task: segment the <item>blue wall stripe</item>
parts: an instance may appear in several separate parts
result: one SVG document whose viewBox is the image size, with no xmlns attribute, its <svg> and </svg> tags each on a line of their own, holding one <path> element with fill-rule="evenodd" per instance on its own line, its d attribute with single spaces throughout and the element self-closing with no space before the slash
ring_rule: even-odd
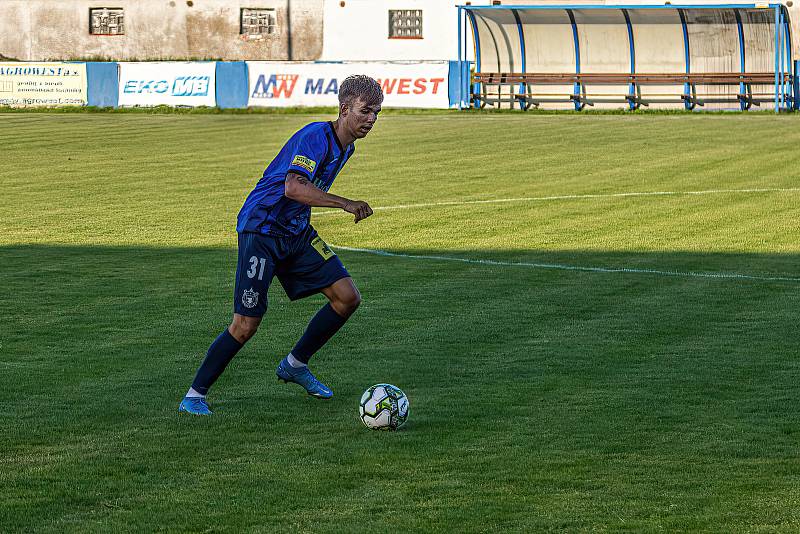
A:
<svg viewBox="0 0 800 534">
<path fill-rule="evenodd" d="M 245 61 L 237 61 L 233 62 L 216 62 L 216 97 L 217 107 L 222 108 L 246 108 L 248 103 L 248 92 L 249 90 L 247 66 Z"/>
<path fill-rule="evenodd" d="M 470 75 L 470 68 L 472 61 L 449 61 L 448 86 L 449 107 L 455 107 L 469 105 L 469 95 L 466 84 L 459 84 L 459 80 L 467 81 Z M 461 72 L 459 76 L 459 68 Z"/>
<path fill-rule="evenodd" d="M 448 86 L 448 92 L 449 106 L 452 107 L 458 106 L 461 100 L 459 80 L 461 62 L 457 61 L 449 61 Z"/>
<path fill-rule="evenodd" d="M 117 107 L 119 91 L 118 64 L 105 62 L 86 62 L 87 76 L 88 105 L 100 107 Z"/>
</svg>

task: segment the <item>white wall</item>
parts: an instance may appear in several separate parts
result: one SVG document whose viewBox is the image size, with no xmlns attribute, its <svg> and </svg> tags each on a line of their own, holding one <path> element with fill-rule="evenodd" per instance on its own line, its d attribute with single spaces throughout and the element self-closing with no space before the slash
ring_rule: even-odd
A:
<svg viewBox="0 0 800 534">
<path fill-rule="evenodd" d="M 456 60 L 458 55 L 458 29 L 456 4 L 465 4 L 466 0 L 324 0 L 323 45 L 320 59 L 324 61 L 373 61 Z M 423 11 L 423 40 L 388 39 L 388 13 L 390 9 L 418 9 Z M 571 0 L 502 0 L 502 5 L 561 4 L 644 4 L 661 3 L 654 0 L 586 0 L 578 2 Z M 793 46 L 796 57 L 800 47 L 800 2 L 795 0 L 793 6 L 789 8 L 793 30 Z M 467 59 L 474 59 L 474 52 L 471 36 L 471 27 L 467 24 Z M 681 4 L 726 3 L 726 0 L 681 0 Z M 473 6 L 492 4 L 490 0 L 471 0 Z"/>
<path fill-rule="evenodd" d="M 344 8 L 340 4 L 341 0 L 325 0 L 324 9 L 322 60 L 332 61 L 405 60 L 457 60 L 457 12 L 455 0 L 344 0 Z M 388 39 L 390 9 L 411 9 L 422 10 L 423 26 L 423 39 Z"/>
</svg>

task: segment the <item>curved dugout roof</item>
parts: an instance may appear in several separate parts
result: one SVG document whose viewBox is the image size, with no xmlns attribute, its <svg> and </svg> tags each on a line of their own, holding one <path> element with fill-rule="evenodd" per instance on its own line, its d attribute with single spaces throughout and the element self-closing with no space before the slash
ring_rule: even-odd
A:
<svg viewBox="0 0 800 534">
<path fill-rule="evenodd" d="M 750 87 L 749 91 L 781 93 L 777 76 L 788 72 L 792 56 L 788 13 L 781 4 L 737 5 L 668 5 L 582 6 L 578 5 L 524 6 L 459 6 L 469 21 L 469 32 L 475 44 L 475 70 L 479 73 L 756 73 L 776 73 L 774 85 Z M 635 88 L 646 95 L 668 93 L 669 86 Z M 632 88 L 625 84 L 616 87 L 607 84 L 604 90 L 609 93 L 624 93 Z M 571 85 L 555 86 L 551 84 L 547 91 L 571 90 Z M 706 92 L 732 91 L 717 84 L 715 88 L 705 86 Z M 536 93 L 537 89 L 527 86 L 524 91 Z M 465 37 L 459 47 L 460 54 L 466 44 Z"/>
</svg>

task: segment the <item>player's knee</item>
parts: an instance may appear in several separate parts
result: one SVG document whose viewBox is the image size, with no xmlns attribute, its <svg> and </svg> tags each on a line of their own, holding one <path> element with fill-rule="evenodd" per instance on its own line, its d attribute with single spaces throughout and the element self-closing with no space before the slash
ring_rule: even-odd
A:
<svg viewBox="0 0 800 534">
<path fill-rule="evenodd" d="M 254 325 L 248 324 L 241 324 L 237 325 L 231 325 L 230 330 L 231 334 L 234 338 L 241 343 L 244 343 L 254 336 L 257 331 L 258 327 Z"/>
<path fill-rule="evenodd" d="M 229 330 L 232 336 L 241 343 L 244 343 L 254 336 L 258 329 L 261 319 L 254 317 L 235 316 L 233 321 L 230 326 Z"/>
<path fill-rule="evenodd" d="M 341 302 L 342 307 L 346 312 L 348 316 L 355 312 L 361 303 L 362 299 L 359 291 L 354 288 L 354 290 L 346 294 L 342 297 Z"/>
<path fill-rule="evenodd" d="M 362 301 L 362 298 L 360 292 L 356 291 L 354 294 L 350 303 L 354 311 L 359 307 Z"/>
<path fill-rule="evenodd" d="M 243 326 L 240 331 L 242 336 L 244 340 L 248 340 L 254 336 L 257 331 L 258 327 L 255 325 L 248 324 Z"/>
</svg>

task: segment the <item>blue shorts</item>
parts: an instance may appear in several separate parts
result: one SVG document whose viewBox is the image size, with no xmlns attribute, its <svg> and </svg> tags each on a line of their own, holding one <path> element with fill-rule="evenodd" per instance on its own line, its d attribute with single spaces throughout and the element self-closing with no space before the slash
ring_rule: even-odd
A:
<svg viewBox="0 0 800 534">
<path fill-rule="evenodd" d="M 241 315 L 259 317 L 265 314 L 267 307 L 267 293 L 273 276 L 277 276 L 290 300 L 296 300 L 316 293 L 343 278 L 350 276 L 338 257 L 317 234 L 310 225 L 304 232 L 296 236 L 281 237 L 249 232 L 238 233 L 238 256 L 234 300 L 234 312 Z"/>
</svg>

